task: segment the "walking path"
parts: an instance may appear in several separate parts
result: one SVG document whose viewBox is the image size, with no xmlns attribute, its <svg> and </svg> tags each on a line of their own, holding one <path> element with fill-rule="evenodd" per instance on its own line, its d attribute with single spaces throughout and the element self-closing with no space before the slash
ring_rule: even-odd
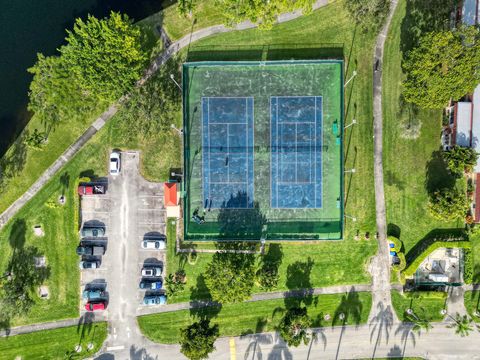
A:
<svg viewBox="0 0 480 360">
<path fill-rule="evenodd" d="M 379 326 L 389 327 L 394 322 L 399 322 L 393 309 L 391 301 L 390 268 L 390 261 L 388 249 L 386 229 L 386 213 L 383 172 L 383 136 L 382 99 L 382 73 L 383 57 L 385 41 L 392 18 L 398 2 L 395 0 L 391 4 L 389 15 L 382 29 L 377 38 L 373 62 L 376 68 L 373 78 L 373 112 L 374 116 L 373 123 L 374 151 L 374 177 L 376 212 L 376 217 L 378 249 L 377 255 L 372 260 L 370 266 L 370 270 L 372 277 L 372 295 L 373 303 L 371 312 L 369 318 L 370 322 L 375 321 L 379 323 Z"/>
<path fill-rule="evenodd" d="M 40 331 L 73 326 L 80 326 L 85 323 L 99 322 L 106 321 L 106 317 L 102 315 L 92 313 L 83 317 L 71 319 L 60 320 L 49 322 L 15 327 L 8 329 L 4 329 L 0 330 L 0 337 L 12 336 L 17 335 Z"/>
<path fill-rule="evenodd" d="M 35 196 L 38 192 L 67 162 L 71 160 L 76 153 L 114 116 L 123 102 L 130 96 L 126 95 L 110 106 L 104 113 L 100 115 L 88 129 L 42 174 L 32 186 L 8 208 L 0 215 L 0 229 L 31 199 Z M 137 86 L 141 86 L 168 60 L 182 49 L 188 46 L 190 43 L 215 34 L 247 29 L 254 28 L 258 26 L 248 21 L 239 24 L 232 28 L 227 27 L 223 25 L 217 25 L 205 28 L 189 34 L 174 42 L 161 54 L 155 59 L 146 71 L 144 76 L 137 82 Z M 296 19 L 302 15 L 301 10 L 280 15 L 277 22 L 281 23 Z M 328 4 L 328 0 L 317 0 L 313 7 L 314 11 L 319 8 Z"/>
<path fill-rule="evenodd" d="M 371 291 L 371 285 L 367 284 L 361 284 L 357 285 L 344 285 L 307 289 L 302 289 L 286 291 L 269 292 L 253 294 L 250 300 L 245 302 L 252 302 L 268 300 L 279 299 L 294 297 L 300 297 L 331 294 L 339 294 L 351 292 L 367 292 Z M 137 315 L 146 315 L 151 314 L 193 309 L 210 306 L 220 305 L 218 303 L 210 301 L 192 301 L 181 303 L 171 304 L 155 307 L 142 307 L 137 313 Z"/>
</svg>

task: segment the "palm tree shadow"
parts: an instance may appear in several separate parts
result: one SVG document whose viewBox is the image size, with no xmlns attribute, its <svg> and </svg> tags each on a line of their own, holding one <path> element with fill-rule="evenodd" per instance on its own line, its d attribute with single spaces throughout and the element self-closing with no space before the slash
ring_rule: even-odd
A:
<svg viewBox="0 0 480 360">
<path fill-rule="evenodd" d="M 395 331 L 395 335 L 397 335 L 401 333 L 401 340 L 403 344 L 402 354 L 401 356 L 403 357 L 406 347 L 409 338 L 410 338 L 414 348 L 416 345 L 416 336 L 414 331 L 413 330 L 413 324 L 401 323 Z"/>
<path fill-rule="evenodd" d="M 327 337 L 325 333 L 323 328 L 318 328 L 313 330 L 312 331 L 312 335 L 311 340 L 309 344 L 309 347 L 306 360 L 309 360 L 310 358 L 311 351 L 313 344 L 317 345 L 320 340 L 323 344 L 324 351 L 327 345 Z"/>
<path fill-rule="evenodd" d="M 272 344 L 274 340 L 272 335 L 268 334 L 250 334 L 243 337 L 246 338 L 251 339 L 251 341 L 248 345 L 244 355 L 245 360 L 249 359 L 252 360 L 258 359 L 256 360 L 262 360 L 263 358 L 262 345 L 268 345 Z"/>
<path fill-rule="evenodd" d="M 336 357 L 338 358 L 342 341 L 343 336 L 350 319 L 358 326 L 361 320 L 363 305 L 359 298 L 359 296 L 354 287 L 352 287 L 349 292 L 343 295 L 340 305 L 336 308 L 332 323 L 332 327 L 336 325 L 336 324 L 340 324 L 342 328 L 340 334 L 338 342 Z"/>
<path fill-rule="evenodd" d="M 375 354 L 378 346 L 381 342 L 384 335 L 385 335 L 385 341 L 388 342 L 389 341 L 390 331 L 393 325 L 393 314 L 392 310 L 390 306 L 385 307 L 385 306 L 381 301 L 377 306 L 377 314 L 372 319 L 369 325 L 371 330 L 370 339 L 370 343 L 375 337 L 375 344 L 373 353 L 371 358 L 375 358 Z"/>
</svg>

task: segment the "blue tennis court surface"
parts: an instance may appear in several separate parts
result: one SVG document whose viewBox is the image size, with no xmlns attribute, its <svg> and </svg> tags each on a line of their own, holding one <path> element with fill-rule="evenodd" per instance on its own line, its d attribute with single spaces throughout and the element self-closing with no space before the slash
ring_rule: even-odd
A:
<svg viewBox="0 0 480 360">
<path fill-rule="evenodd" d="M 202 97 L 202 132 L 203 182 L 203 194 L 204 208 L 208 209 L 223 208 L 249 208 L 253 207 L 254 186 L 253 181 L 253 97 Z"/>
<path fill-rule="evenodd" d="M 271 97 L 271 208 L 322 208 L 322 96 L 301 96 L 299 97 Z"/>
</svg>

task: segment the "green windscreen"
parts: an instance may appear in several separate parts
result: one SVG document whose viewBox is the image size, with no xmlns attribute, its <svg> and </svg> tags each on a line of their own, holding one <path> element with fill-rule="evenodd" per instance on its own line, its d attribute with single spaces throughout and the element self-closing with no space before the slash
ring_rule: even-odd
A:
<svg viewBox="0 0 480 360">
<path fill-rule="evenodd" d="M 303 61 L 191 62 L 183 65 L 184 125 L 184 236 L 186 240 L 302 240 L 341 239 L 343 230 L 343 60 L 301 60 Z"/>
</svg>

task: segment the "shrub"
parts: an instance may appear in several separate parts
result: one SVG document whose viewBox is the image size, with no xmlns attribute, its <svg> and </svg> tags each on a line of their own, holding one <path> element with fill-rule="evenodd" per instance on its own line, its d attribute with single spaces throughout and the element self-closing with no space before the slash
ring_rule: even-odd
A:
<svg viewBox="0 0 480 360">
<path fill-rule="evenodd" d="M 472 253 L 470 249 L 464 249 L 464 264 L 463 275 L 464 283 L 466 284 L 470 284 L 472 283 L 473 275 L 473 260 Z"/>
</svg>

